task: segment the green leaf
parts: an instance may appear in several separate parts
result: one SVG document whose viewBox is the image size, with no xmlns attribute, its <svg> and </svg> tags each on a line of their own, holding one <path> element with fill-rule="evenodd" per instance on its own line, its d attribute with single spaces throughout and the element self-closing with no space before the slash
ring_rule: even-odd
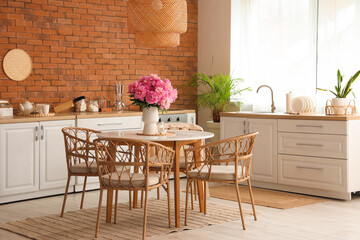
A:
<svg viewBox="0 0 360 240">
<path fill-rule="evenodd" d="M 360 74 L 360 70 L 355 73 L 347 82 L 344 88 L 341 87 L 342 81 L 343 81 L 343 77 L 340 72 L 340 70 L 338 70 L 337 73 L 337 84 L 335 87 L 335 92 L 330 90 L 319 88 L 317 88 L 317 90 L 324 91 L 328 91 L 335 95 L 338 98 L 346 98 L 347 96 L 350 92 L 355 96 L 355 94 L 351 91 L 353 90 L 351 87 L 351 86 Z"/>
</svg>

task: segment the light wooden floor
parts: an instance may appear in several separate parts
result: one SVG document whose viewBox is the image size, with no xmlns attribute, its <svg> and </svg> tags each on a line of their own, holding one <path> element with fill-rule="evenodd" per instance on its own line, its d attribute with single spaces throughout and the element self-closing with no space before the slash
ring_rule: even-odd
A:
<svg viewBox="0 0 360 240">
<path fill-rule="evenodd" d="M 201 239 L 219 239 L 274 240 L 308 240 L 312 239 L 321 240 L 360 240 L 360 197 L 356 195 L 352 201 L 330 200 L 325 202 L 297 208 L 282 210 L 257 206 L 258 220 L 255 222 L 252 217 L 245 218 L 247 230 L 243 231 L 240 220 L 217 225 L 209 226 L 204 228 L 156 237 L 150 239 L 190 239 L 194 240 Z M 52 214 L 60 212 L 63 196 L 55 196 L 46 198 L 9 204 L 0 205 L 0 222 L 4 222 L 24 219 L 28 217 L 34 217 Z M 97 207 L 99 193 L 98 191 L 86 192 L 84 208 Z M 66 211 L 79 209 L 81 194 L 69 194 L 67 204 Z M 0 239 L 12 240 L 15 239 L 27 239 L 16 235 L 0 230 Z M 209 198 L 208 202 L 213 202 L 219 204 L 231 205 L 237 208 L 237 202 L 226 201 L 213 198 Z M 128 202 L 128 193 L 124 192 L 119 195 L 119 202 Z M 243 204 L 244 209 L 251 211 L 251 206 L 248 204 Z M 155 197 L 156 191 L 152 191 L 152 197 Z M 185 181 L 182 180 L 183 190 Z M 162 192 L 162 196 L 165 196 L 165 192 Z M 184 192 L 181 197 L 185 197 Z"/>
</svg>

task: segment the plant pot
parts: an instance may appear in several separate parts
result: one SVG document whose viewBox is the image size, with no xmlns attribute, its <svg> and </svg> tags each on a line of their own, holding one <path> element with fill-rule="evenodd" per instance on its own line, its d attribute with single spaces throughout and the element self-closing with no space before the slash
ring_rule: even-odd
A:
<svg viewBox="0 0 360 240">
<path fill-rule="evenodd" d="M 345 115 L 346 113 L 347 106 L 349 105 L 349 99 L 343 98 L 332 98 L 331 101 L 331 105 L 336 107 L 334 109 L 334 114 L 339 115 Z"/>
<path fill-rule="evenodd" d="M 157 123 L 159 121 L 158 108 L 154 107 L 149 107 L 151 108 L 145 108 L 143 109 L 142 120 L 144 124 L 143 133 L 143 134 L 148 135 L 154 135 L 158 134 Z"/>
</svg>

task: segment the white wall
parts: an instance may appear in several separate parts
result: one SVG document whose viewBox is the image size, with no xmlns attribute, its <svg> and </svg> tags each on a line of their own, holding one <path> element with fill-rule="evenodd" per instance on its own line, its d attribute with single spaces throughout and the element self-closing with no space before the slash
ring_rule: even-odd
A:
<svg viewBox="0 0 360 240">
<path fill-rule="evenodd" d="M 198 5 L 198 72 L 206 74 L 215 74 L 219 73 L 228 74 L 230 73 L 230 50 L 231 6 L 231 0 L 199 0 Z M 211 120 L 211 114 L 210 110 L 199 107 L 198 114 L 199 125 L 205 128 L 207 120 Z M 213 70 L 212 67 L 212 59 L 214 59 Z"/>
</svg>

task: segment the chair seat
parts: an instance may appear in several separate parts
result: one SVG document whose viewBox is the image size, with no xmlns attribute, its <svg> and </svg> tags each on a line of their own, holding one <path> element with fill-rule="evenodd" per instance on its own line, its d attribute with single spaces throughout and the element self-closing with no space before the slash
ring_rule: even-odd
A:
<svg viewBox="0 0 360 240">
<path fill-rule="evenodd" d="M 71 167 L 71 171 L 72 173 L 81 174 L 86 174 L 88 173 L 85 161 L 80 163 L 76 164 Z M 90 165 L 90 173 L 93 174 L 97 174 L 98 172 L 97 163 L 95 162 L 91 162 Z M 127 167 L 120 166 L 116 166 L 118 172 L 119 171 L 123 171 L 127 169 L 129 170 L 129 168 Z"/>
<path fill-rule="evenodd" d="M 179 156 L 179 163 L 180 169 L 185 169 L 186 166 L 185 161 L 185 156 Z"/>
<path fill-rule="evenodd" d="M 86 167 L 86 162 L 82 162 L 77 164 L 72 165 L 70 169 L 72 173 L 80 174 L 84 174 L 88 173 L 87 166 Z M 97 174 L 98 170 L 96 162 L 94 161 L 95 162 L 90 162 L 88 163 L 90 168 L 90 173 L 95 174 Z"/>
<path fill-rule="evenodd" d="M 233 165 L 225 166 L 217 165 L 213 165 L 211 169 L 211 180 L 223 180 L 228 181 L 235 180 L 235 168 Z M 199 170 L 196 169 L 189 171 L 189 176 L 192 178 L 197 178 L 199 177 L 203 179 L 207 179 L 208 177 L 208 171 L 209 169 L 205 166 L 201 171 L 199 175 Z M 242 177 L 242 168 L 238 166 L 238 171 L 239 179 L 243 178 Z"/>
<path fill-rule="evenodd" d="M 118 173 L 114 173 L 103 175 L 103 182 L 105 186 L 124 187 L 132 187 L 130 186 L 140 187 L 145 186 L 145 175 L 140 173 L 133 173 L 129 174 L 124 172 L 120 177 L 120 181 Z M 160 182 L 160 178 L 158 174 L 149 174 L 148 178 L 149 182 L 148 185 L 150 186 L 158 184 Z M 132 182 L 130 182 L 130 174 L 132 177 Z M 110 178 L 111 176 L 111 180 L 112 186 L 110 183 Z"/>
</svg>

